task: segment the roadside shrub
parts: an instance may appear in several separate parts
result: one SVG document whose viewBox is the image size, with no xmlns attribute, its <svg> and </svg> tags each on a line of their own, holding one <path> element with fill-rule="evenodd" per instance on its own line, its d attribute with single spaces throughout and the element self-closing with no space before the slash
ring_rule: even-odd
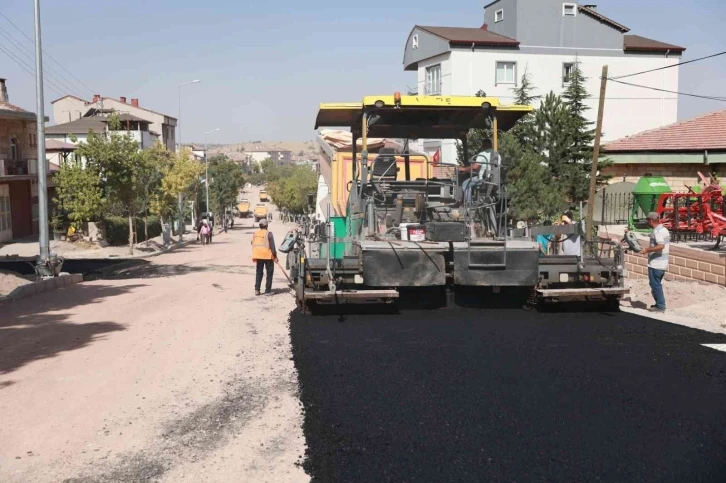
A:
<svg viewBox="0 0 726 483">
<path fill-rule="evenodd" d="M 108 216 L 104 220 L 107 242 L 112 245 L 126 245 L 128 242 L 128 218 L 120 216 Z M 148 230 L 149 238 L 153 238 L 159 236 L 162 232 L 160 220 L 157 216 L 151 215 L 148 218 Z M 137 242 L 145 241 L 144 222 L 144 218 L 135 218 L 135 228 L 137 236 Z"/>
</svg>

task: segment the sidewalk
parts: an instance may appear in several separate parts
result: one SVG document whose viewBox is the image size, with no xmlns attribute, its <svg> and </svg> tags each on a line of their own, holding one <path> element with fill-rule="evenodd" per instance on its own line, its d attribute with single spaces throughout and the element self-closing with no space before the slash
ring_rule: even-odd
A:
<svg viewBox="0 0 726 483">
<path fill-rule="evenodd" d="M 50 240 L 50 251 L 67 259 L 98 258 L 127 258 L 132 257 L 129 253 L 128 245 L 102 247 L 96 244 L 81 241 L 73 242 Z M 39 245 L 37 236 L 33 236 L 14 241 L 10 243 L 0 245 L 0 257 L 9 257 L 30 258 L 39 256 Z M 171 247 L 178 245 L 178 236 L 172 237 L 172 244 L 166 249 L 163 245 L 162 235 L 135 245 L 133 257 L 141 257 L 165 252 Z M 198 234 L 192 230 L 191 226 L 187 226 L 187 231 L 184 236 L 184 242 L 195 241 Z"/>
</svg>

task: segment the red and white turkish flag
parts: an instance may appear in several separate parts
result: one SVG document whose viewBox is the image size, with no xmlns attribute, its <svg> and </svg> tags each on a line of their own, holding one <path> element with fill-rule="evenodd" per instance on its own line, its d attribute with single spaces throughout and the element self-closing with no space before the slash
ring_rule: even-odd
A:
<svg viewBox="0 0 726 483">
<path fill-rule="evenodd" d="M 436 165 L 440 164 L 440 150 L 437 150 L 433 156 L 432 159 L 434 165 Z"/>
</svg>

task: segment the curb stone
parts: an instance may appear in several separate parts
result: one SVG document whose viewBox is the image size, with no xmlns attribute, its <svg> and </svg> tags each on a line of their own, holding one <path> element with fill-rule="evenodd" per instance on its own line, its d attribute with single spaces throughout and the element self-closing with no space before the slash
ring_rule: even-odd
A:
<svg viewBox="0 0 726 483">
<path fill-rule="evenodd" d="M 83 274 L 68 274 L 35 282 L 18 287 L 6 296 L 0 296 L 0 302 L 18 300 L 38 294 L 55 290 L 64 287 L 82 282 L 83 278 Z"/>
</svg>

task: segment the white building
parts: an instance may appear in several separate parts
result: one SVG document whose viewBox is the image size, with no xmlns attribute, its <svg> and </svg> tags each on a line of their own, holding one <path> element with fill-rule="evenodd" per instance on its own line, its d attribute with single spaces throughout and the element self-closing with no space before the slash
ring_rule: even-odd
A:
<svg viewBox="0 0 726 483">
<path fill-rule="evenodd" d="M 552 91 L 559 95 L 565 90 L 573 63 L 577 60 L 586 79 L 586 87 L 591 96 L 589 118 L 595 121 L 603 65 L 609 65 L 609 77 L 615 77 L 678 64 L 685 48 L 634 35 L 627 35 L 628 28 L 602 15 L 595 5 L 584 5 L 556 0 L 496 0 L 485 7 L 485 24 L 478 28 L 438 27 L 415 26 L 408 37 L 404 55 L 404 70 L 417 72 L 418 93 L 429 95 L 473 95 L 480 90 L 507 103 L 513 102 L 513 91 L 525 71 L 529 73 L 537 90 L 534 94 L 543 96 Z M 603 132 L 604 141 L 616 139 L 676 122 L 677 118 L 677 95 L 613 82 L 608 82 Z M 674 67 L 622 80 L 626 82 L 668 91 L 678 91 L 679 67 Z M 430 155 L 440 148 L 442 163 L 456 162 L 455 141 L 428 141 L 423 145 Z"/>
<path fill-rule="evenodd" d="M 47 140 L 53 140 L 73 145 L 87 142 L 89 132 L 102 133 L 108 131 L 108 118 L 101 116 L 86 117 L 70 122 L 47 127 L 45 134 Z M 121 124 L 120 132 L 130 135 L 138 144 L 140 149 L 146 149 L 151 147 L 157 142 L 158 138 L 155 134 L 149 131 L 149 122 L 128 114 L 123 114 L 118 117 Z"/>
<path fill-rule="evenodd" d="M 55 124 L 65 124 L 98 114 L 105 115 L 112 112 L 122 115 L 128 114 L 147 122 L 149 133 L 159 139 L 169 150 L 176 151 L 175 136 L 175 129 L 177 125 L 177 119 L 173 117 L 140 106 L 139 99 L 132 99 L 128 104 L 126 96 L 118 99 L 94 95 L 93 100 L 89 101 L 73 96 L 68 95 L 52 101 L 53 111 L 53 119 Z"/>
</svg>

